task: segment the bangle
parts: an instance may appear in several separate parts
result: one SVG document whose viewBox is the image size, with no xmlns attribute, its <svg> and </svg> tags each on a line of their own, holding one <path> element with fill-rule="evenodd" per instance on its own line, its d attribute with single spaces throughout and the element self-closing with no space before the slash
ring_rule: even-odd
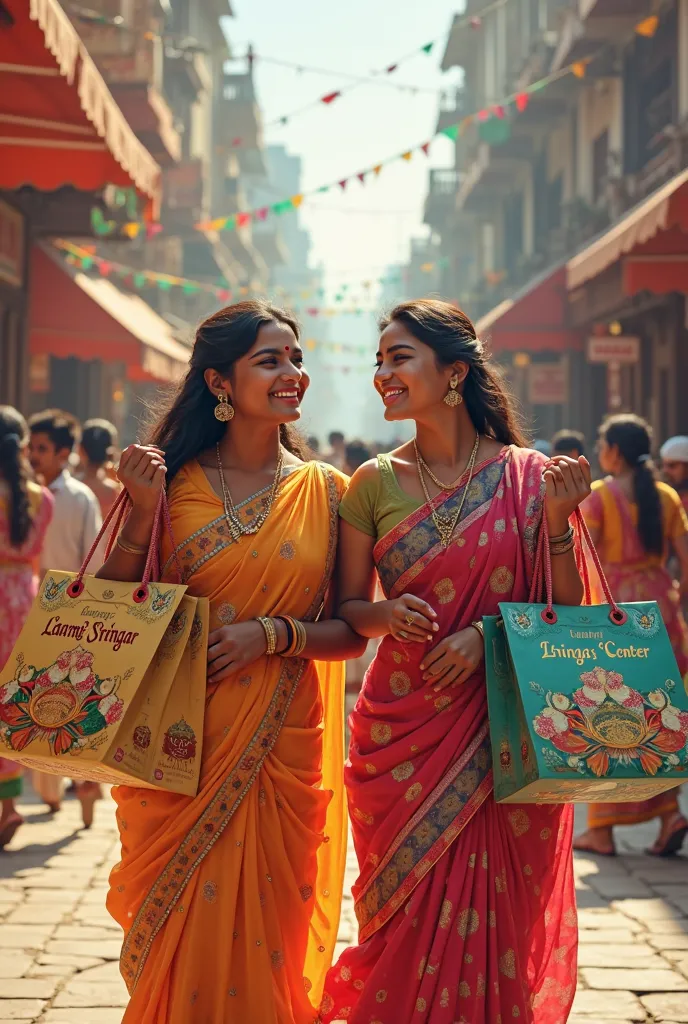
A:
<svg viewBox="0 0 688 1024">
<path fill-rule="evenodd" d="M 257 621 L 260 623 L 265 633 L 266 639 L 266 654 L 270 656 L 275 654 L 277 643 L 277 633 L 274 623 L 271 618 L 263 617 L 259 617 Z"/>
<path fill-rule="evenodd" d="M 290 651 L 292 657 L 299 657 L 305 648 L 307 643 L 307 634 L 306 629 L 302 622 L 298 620 L 293 620 L 293 624 L 297 635 L 297 639 L 291 652 Z"/>
<path fill-rule="evenodd" d="M 484 626 L 482 621 L 477 620 L 470 623 L 470 627 L 474 628 L 479 634 L 484 641 Z"/>
<path fill-rule="evenodd" d="M 292 619 L 288 616 L 277 616 L 275 620 L 283 623 L 285 627 L 287 635 L 287 642 L 285 647 L 280 651 L 275 651 L 281 656 L 285 656 L 292 647 L 295 639 L 295 632 Z"/>
<path fill-rule="evenodd" d="M 567 553 L 574 549 L 575 545 L 575 541 L 572 539 L 565 543 L 558 545 L 555 547 L 550 546 L 550 554 L 553 558 Z"/>
<path fill-rule="evenodd" d="M 563 534 L 559 536 L 549 538 L 549 542 L 550 548 L 571 541 L 574 537 L 574 530 L 572 526 L 569 526 L 568 530 Z"/>
<path fill-rule="evenodd" d="M 136 545 L 125 540 L 120 533 L 117 538 L 116 545 L 118 547 L 125 553 L 135 556 L 139 556 L 147 555 L 149 550 L 149 545 Z"/>
</svg>

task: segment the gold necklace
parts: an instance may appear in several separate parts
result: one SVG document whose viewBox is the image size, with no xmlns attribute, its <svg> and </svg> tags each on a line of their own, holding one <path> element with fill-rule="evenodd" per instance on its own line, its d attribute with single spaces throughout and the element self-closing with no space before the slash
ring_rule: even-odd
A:
<svg viewBox="0 0 688 1024">
<path fill-rule="evenodd" d="M 448 547 L 460 518 L 472 480 L 479 444 L 480 437 L 477 433 L 467 467 L 468 473 L 468 479 L 456 512 L 450 514 L 442 513 L 434 508 L 423 475 L 423 464 L 416 445 L 418 474 L 426 501 L 430 505 L 433 521 L 443 547 Z"/>
<path fill-rule="evenodd" d="M 413 442 L 415 455 L 417 463 L 420 464 L 432 481 L 440 490 L 450 491 L 456 488 L 465 470 L 465 468 L 453 483 L 447 484 L 443 483 L 433 472 L 422 456 L 418 448 L 415 436 Z"/>
<path fill-rule="evenodd" d="M 221 460 L 220 443 L 216 447 L 217 462 L 223 498 L 224 513 L 230 532 L 231 538 L 237 542 L 242 535 L 252 535 L 258 532 L 267 519 L 272 509 L 281 478 L 283 466 L 283 452 L 280 444 L 278 448 L 278 455 L 275 475 L 265 507 L 251 523 L 244 524 L 238 514 L 225 479 Z"/>
</svg>

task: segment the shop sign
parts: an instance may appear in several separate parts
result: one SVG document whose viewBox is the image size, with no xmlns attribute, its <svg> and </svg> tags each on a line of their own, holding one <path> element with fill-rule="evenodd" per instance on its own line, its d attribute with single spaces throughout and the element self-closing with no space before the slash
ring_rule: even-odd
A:
<svg viewBox="0 0 688 1024">
<path fill-rule="evenodd" d="M 17 287 L 21 287 L 23 280 L 24 248 L 24 219 L 21 213 L 0 199 L 0 280 Z"/>
<path fill-rule="evenodd" d="M 640 357 L 640 341 L 638 337 L 618 335 L 619 336 L 608 335 L 610 336 L 593 336 L 588 339 L 587 359 L 589 363 L 606 364 L 612 363 L 619 364 L 634 364 L 638 362 Z"/>
<path fill-rule="evenodd" d="M 568 377 L 567 366 L 563 361 L 553 363 L 532 363 L 528 369 L 528 399 L 530 404 L 545 405 L 562 405 L 568 403 Z"/>
</svg>

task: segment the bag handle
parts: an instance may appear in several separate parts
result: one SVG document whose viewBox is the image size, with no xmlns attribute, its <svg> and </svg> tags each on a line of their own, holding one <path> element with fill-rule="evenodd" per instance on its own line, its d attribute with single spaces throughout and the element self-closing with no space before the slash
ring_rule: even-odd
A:
<svg viewBox="0 0 688 1024">
<path fill-rule="evenodd" d="M 160 574 L 159 553 L 160 534 L 163 524 L 168 534 L 172 547 L 179 583 L 182 583 L 182 568 L 176 550 L 166 492 L 162 487 L 156 509 L 141 583 L 133 593 L 133 598 L 136 603 L 142 603 L 147 599 L 149 592 L 149 584 L 152 579 L 158 580 Z M 111 524 L 112 526 L 106 549 L 106 559 L 110 556 L 119 533 L 133 507 L 127 490 L 122 490 L 108 512 L 98 534 L 86 556 L 82 565 L 74 580 L 69 585 L 66 592 L 69 597 L 76 598 L 83 592 L 84 586 L 83 577 L 97 549 Z"/>
<path fill-rule="evenodd" d="M 627 620 L 627 614 L 615 601 L 588 528 L 580 508 L 574 511 L 575 527 L 581 542 L 576 554 L 576 563 L 583 580 L 585 600 L 586 604 L 590 604 L 591 594 L 589 571 L 585 551 L 585 547 L 592 557 L 599 579 L 610 609 L 609 618 L 614 625 L 623 625 Z M 542 577 L 544 576 L 544 586 L 546 598 L 546 607 L 541 613 L 541 618 L 548 624 L 557 623 L 557 615 L 553 608 L 553 590 L 551 554 L 549 543 L 549 532 L 546 513 L 544 507 L 539 540 L 535 560 L 530 600 L 535 601 L 542 591 Z"/>
</svg>

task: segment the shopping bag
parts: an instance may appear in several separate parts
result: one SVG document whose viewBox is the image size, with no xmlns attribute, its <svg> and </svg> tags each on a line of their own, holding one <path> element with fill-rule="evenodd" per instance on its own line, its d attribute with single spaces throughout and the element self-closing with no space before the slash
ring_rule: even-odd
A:
<svg viewBox="0 0 688 1024">
<path fill-rule="evenodd" d="M 184 774 L 182 790 L 177 758 L 152 768 L 157 746 L 153 745 L 149 759 L 126 758 L 122 740 L 131 733 L 133 716 L 139 712 L 147 693 L 159 710 L 159 718 L 154 721 L 156 745 L 163 715 L 171 700 L 176 676 L 193 632 L 199 661 L 204 638 L 207 647 L 207 611 L 198 613 L 200 626 L 193 630 L 199 601 L 185 596 L 185 585 L 157 582 L 159 532 L 169 521 L 165 495 L 162 491 L 142 581 L 137 584 L 100 579 L 86 574 L 89 559 L 114 518 L 113 537 L 126 511 L 127 495 L 120 495 L 79 574 L 48 571 L 7 664 L 0 673 L 0 752 L 25 766 L 58 775 L 134 785 L 148 785 L 186 793 L 198 779 L 198 768 Z M 180 682 L 180 690 L 194 685 L 194 709 L 204 701 L 205 677 L 198 672 Z M 203 720 L 196 715 L 194 753 L 186 762 L 199 764 Z"/>
<path fill-rule="evenodd" d="M 549 540 L 544 519 L 534 577 L 544 574 L 546 603 L 539 602 L 537 577 L 529 602 L 499 604 L 501 616 L 484 618 L 487 689 L 492 750 L 495 800 L 507 803 L 624 802 L 645 800 L 688 780 L 688 698 L 658 606 L 654 601 L 615 604 L 583 518 L 576 515 L 580 537 L 592 554 L 608 604 L 572 607 L 553 605 Z M 590 593 L 587 571 L 582 562 L 586 596 Z"/>
</svg>

